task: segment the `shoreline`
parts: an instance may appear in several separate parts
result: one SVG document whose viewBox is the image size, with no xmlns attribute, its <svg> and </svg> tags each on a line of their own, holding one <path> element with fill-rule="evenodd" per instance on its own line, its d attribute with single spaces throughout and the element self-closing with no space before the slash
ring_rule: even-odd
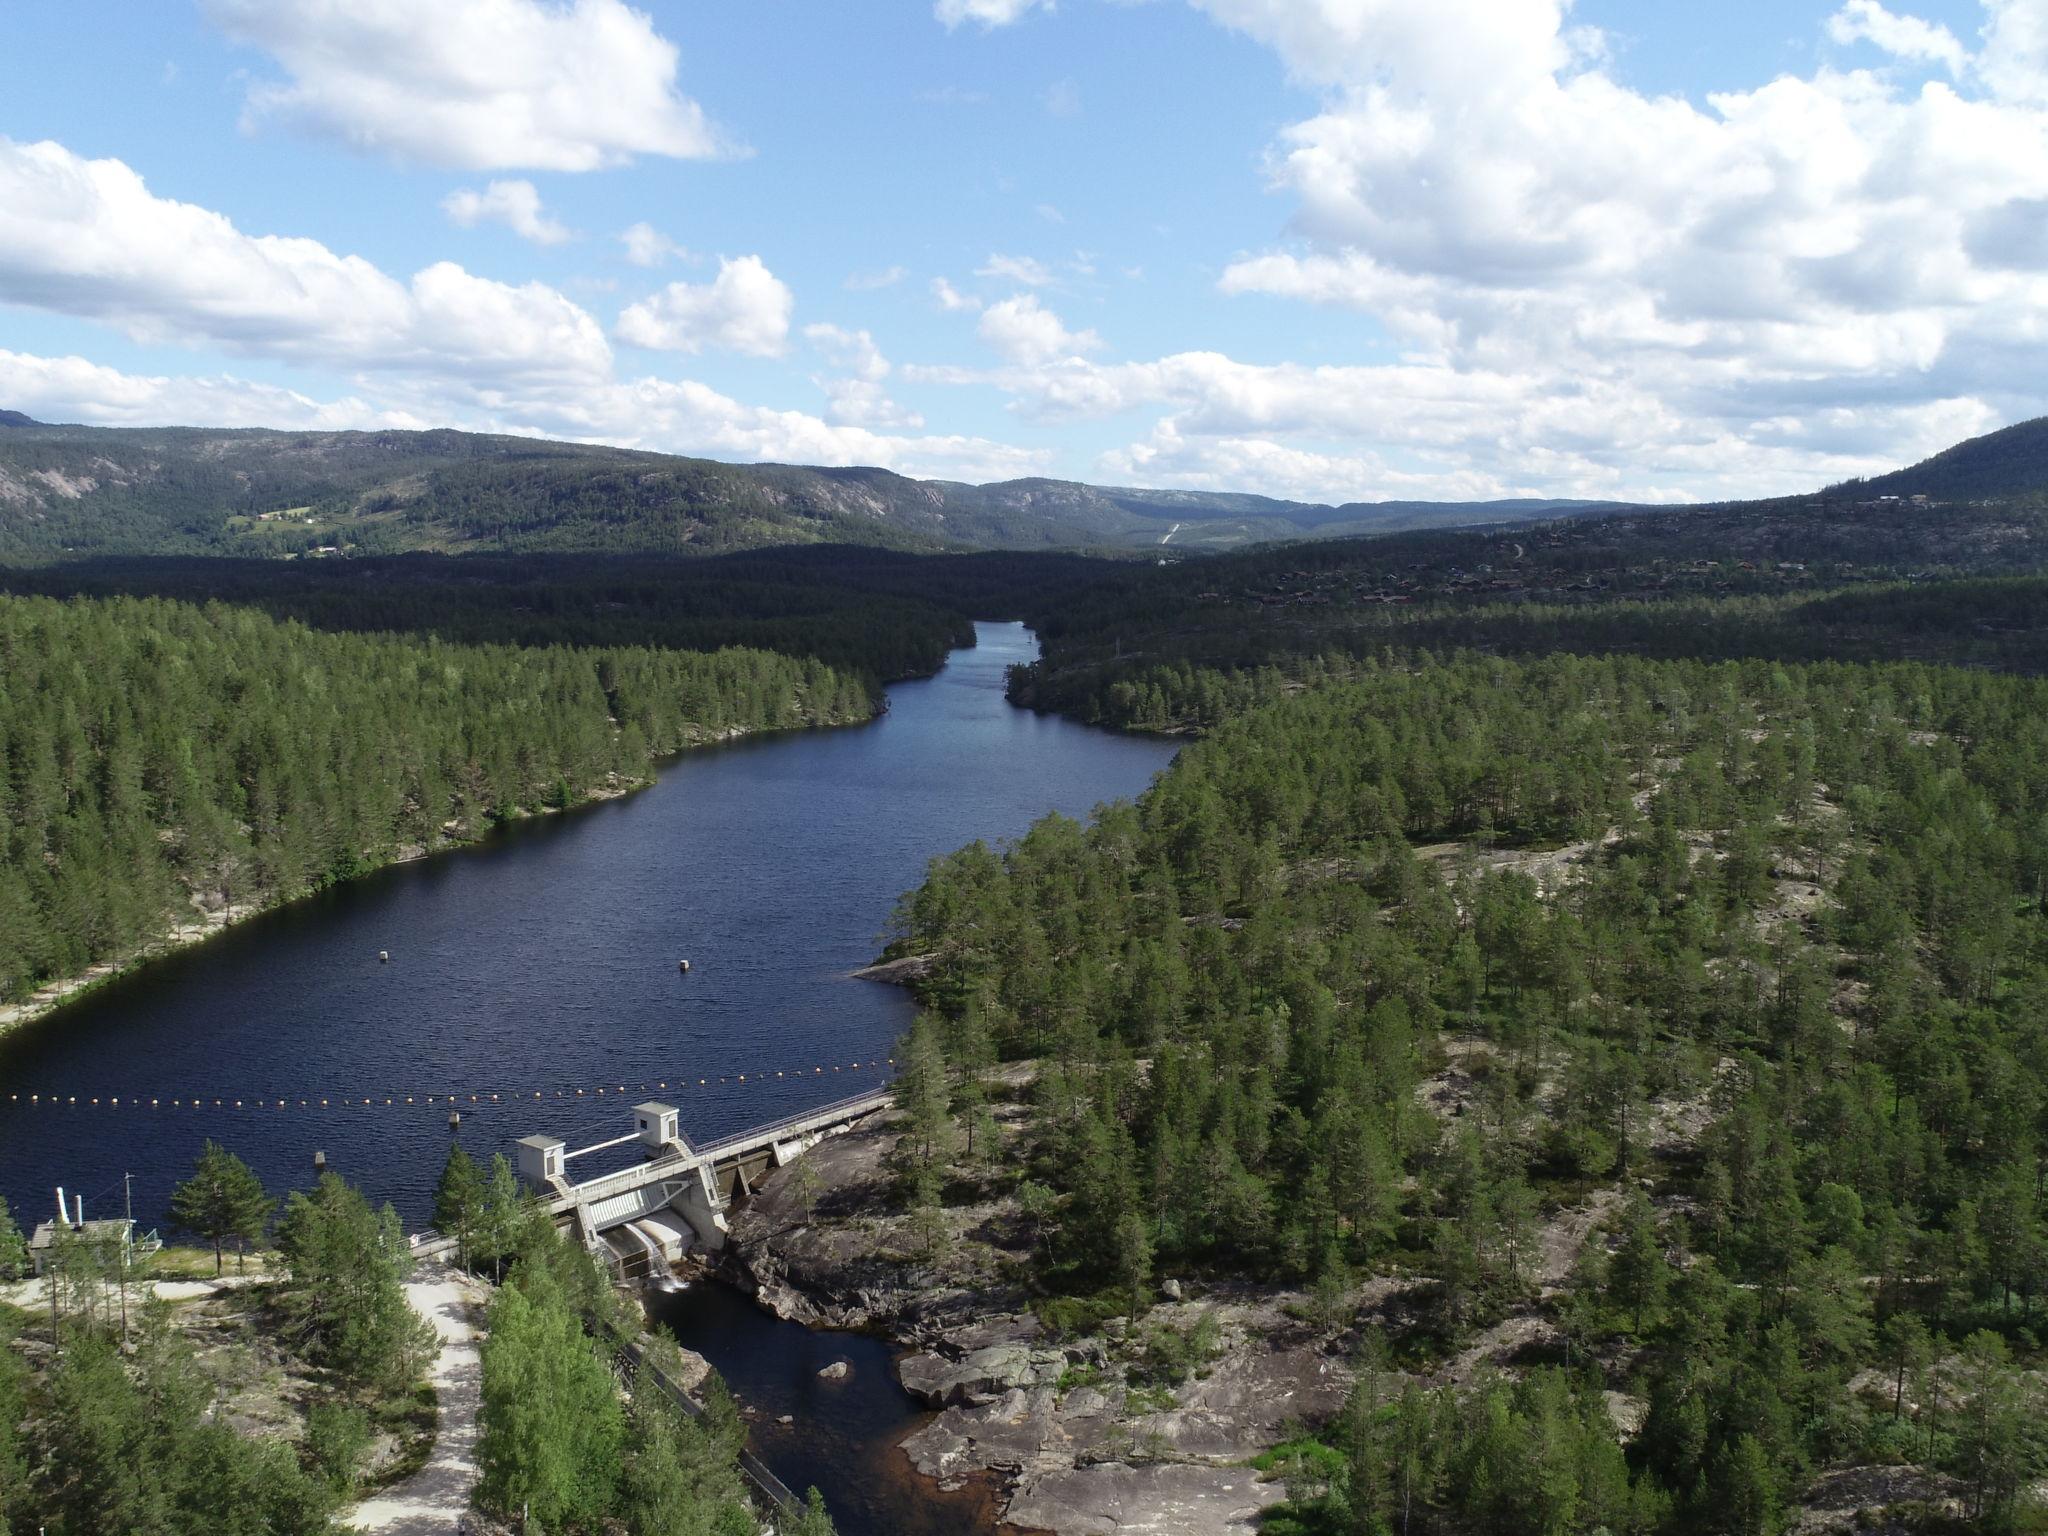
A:
<svg viewBox="0 0 2048 1536">
<path fill-rule="evenodd" d="M 345 879 L 233 910 L 233 916 L 193 905 L 197 920 L 175 919 L 169 928 L 126 955 L 96 961 L 81 972 L 46 983 L 17 1002 L 0 1004 L 0 1042 L 57 1014 L 106 985 L 142 971 L 156 961 L 207 942 L 236 927 L 344 885 L 396 867 L 471 850 L 499 831 L 612 803 L 653 786 L 667 767 L 690 753 L 732 744 L 746 737 L 857 727 L 874 723 L 887 713 L 887 695 L 864 719 L 821 723 L 775 729 L 734 726 L 700 733 L 676 751 L 649 760 L 647 775 L 594 787 L 569 806 L 522 807 L 473 836 L 444 837 L 435 845 L 407 844 Z"/>
</svg>

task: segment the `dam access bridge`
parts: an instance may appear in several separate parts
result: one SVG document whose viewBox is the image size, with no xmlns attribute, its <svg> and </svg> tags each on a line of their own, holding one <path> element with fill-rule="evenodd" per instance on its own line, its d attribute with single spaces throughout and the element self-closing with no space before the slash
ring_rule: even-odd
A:
<svg viewBox="0 0 2048 1536">
<path fill-rule="evenodd" d="M 533 1134 L 518 1141 L 516 1168 L 524 1184 L 571 1237 L 608 1259 L 621 1280 L 659 1276 L 692 1245 L 715 1251 L 725 1244 L 728 1208 L 770 1171 L 793 1160 L 824 1138 L 891 1104 L 891 1090 L 883 1089 L 845 1098 L 725 1137 L 698 1148 L 681 1134 L 678 1108 L 657 1101 L 636 1105 L 631 1134 L 572 1150 L 560 1138 Z M 644 1156 L 637 1165 L 575 1183 L 567 1172 L 572 1161 L 637 1142 Z"/>
</svg>

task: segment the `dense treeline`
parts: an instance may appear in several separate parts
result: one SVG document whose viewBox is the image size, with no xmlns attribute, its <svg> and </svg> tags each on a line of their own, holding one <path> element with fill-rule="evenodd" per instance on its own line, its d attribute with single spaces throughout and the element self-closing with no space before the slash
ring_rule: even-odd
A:
<svg viewBox="0 0 2048 1536">
<path fill-rule="evenodd" d="M 1309 623 L 1241 613 L 1197 629 L 1146 636 L 1128 660 L 1101 656 L 1099 640 L 1050 646 L 1046 660 L 1014 671 L 1009 689 L 1015 702 L 1110 726 L 1139 730 L 1207 729 L 1254 705 L 1279 698 L 1290 684 L 1348 674 L 1357 661 L 1392 649 L 1449 652 L 1466 649 L 1513 655 L 1621 652 L 1656 658 L 1770 659 L 1779 661 L 1918 660 L 2026 673 L 2048 672 L 2048 578 L 2029 576 L 1867 586 L 1798 596 L 1703 597 L 1576 603 L 1449 601 L 1348 611 Z"/>
<path fill-rule="evenodd" d="M 883 682 L 932 673 L 950 649 L 973 644 L 972 618 L 1016 619 L 1102 577 L 1102 562 L 1053 555 L 983 554 L 923 557 L 838 545 L 776 550 L 687 561 L 584 556 L 411 556 L 344 560 L 106 559 L 0 571 L 0 590 L 50 596 L 161 596 L 194 603 L 228 602 L 325 630 L 431 634 L 462 643 L 652 647 L 693 650 L 741 646 L 815 659 Z"/>
<path fill-rule="evenodd" d="M 1622 651 L 1656 657 L 1931 661 L 2030 672 L 2048 670 L 2048 591 L 2039 572 L 2048 552 L 2048 514 L 2035 502 L 1929 506 L 1832 494 L 1795 501 L 1576 518 L 1523 526 L 1273 546 L 1164 568 L 1121 568 L 1032 610 L 1045 656 L 1015 680 L 1014 699 L 1112 725 L 1202 729 L 1218 720 L 1215 672 L 1237 677 L 1227 709 L 1243 706 L 1245 673 L 1337 668 L 1388 649 L 1480 649 L 1507 654 Z"/>
<path fill-rule="evenodd" d="M 828 724 L 866 718 L 874 702 L 862 680 L 815 662 L 744 649 L 701 653 L 638 648 L 457 646 L 430 639 L 323 634 L 241 609 L 128 599 L 101 601 L 0 597 L 0 997 L 132 951 L 201 907 L 228 915 L 298 894 L 523 812 L 560 807 L 643 780 L 651 758 L 730 731 Z"/>
<path fill-rule="evenodd" d="M 1000 854 L 977 844 L 939 862 L 899 912 L 902 950 L 938 956 L 926 993 L 946 1025 L 912 1052 L 911 1099 L 935 1049 L 954 1063 L 958 1106 L 971 1111 L 980 1067 L 996 1054 L 1041 1057 L 1030 1177 L 1055 1197 L 1042 1214 L 1055 1289 L 1141 1298 L 1156 1271 L 1251 1275 L 1340 1288 L 1361 1272 L 1420 1273 L 1430 1282 L 1399 1347 L 1424 1362 L 1535 1297 L 1538 1236 L 1547 1209 L 1613 1183 L 1609 1236 L 1587 1246 L 1565 1295 L 1541 1303 L 1579 1375 L 1481 1397 L 1378 1407 L 1325 1514 L 1349 1531 L 1385 1528 L 1389 1437 L 1429 1441 L 1432 1472 L 1408 1484 L 1428 1528 L 1769 1530 L 1817 1467 L 1846 1460 L 1926 1460 L 1956 1475 L 1974 1519 L 2005 1522 L 2046 1455 L 2037 1385 L 2006 1358 L 2034 1353 L 2048 1271 L 2048 685 L 1939 667 L 1390 657 L 1224 722 L 1135 805 L 1107 808 L 1087 830 L 1055 817 Z M 1556 1455 L 1584 1440 L 1577 1511 L 1544 1521 L 1517 1492 L 1489 1506 L 1457 1457 L 1542 1482 L 1542 1465 L 1508 1466 L 1506 1445 Z M 1625 1458 L 1582 1394 L 1607 1386 L 1640 1392 L 1648 1418 Z M 1444 1029 L 1461 1033 L 1473 1088 L 1448 1120 L 1428 1107 Z M 1658 1142 L 1659 1105 L 1710 1111 L 1713 1128 L 1687 1147 Z M 1851 1393 L 1858 1371 L 1877 1371 L 1897 1391 Z"/>
</svg>

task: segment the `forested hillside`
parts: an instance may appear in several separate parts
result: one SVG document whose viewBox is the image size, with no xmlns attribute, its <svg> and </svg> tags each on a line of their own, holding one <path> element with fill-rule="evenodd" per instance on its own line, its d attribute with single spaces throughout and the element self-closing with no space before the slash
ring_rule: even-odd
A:
<svg viewBox="0 0 2048 1536">
<path fill-rule="evenodd" d="M 1549 522 L 1513 529 L 1425 533 L 1274 548 L 1173 566 L 1107 568 L 1096 584 L 1031 608 L 1045 653 L 1012 687 L 1017 701 L 1106 723 L 1152 729 L 1201 728 L 1294 679 L 1329 673 L 1389 648 L 1478 649 L 1509 654 L 1620 651 L 1657 657 L 1920 660 L 2038 672 L 2048 667 L 2048 609 L 2040 569 L 2048 560 L 2048 507 L 1911 502 L 1860 497 Z"/>
<path fill-rule="evenodd" d="M 1838 488 L 1842 492 L 1860 492 L 1867 495 L 1927 496 L 1944 499 L 2048 499 L 2048 418 L 2033 419 L 1966 441 L 1908 468 Z"/>
<path fill-rule="evenodd" d="M 651 758 L 727 732 L 831 724 L 867 718 L 876 702 L 864 678 L 812 660 L 743 649 L 691 652 L 644 647 L 466 646 L 430 638 L 325 634 L 241 608 L 160 600 L 0 597 L 0 999 L 130 952 L 176 925 L 244 913 L 534 810 L 562 807 L 643 781 Z"/>
<path fill-rule="evenodd" d="M 746 465 L 580 444 L 456 432 L 282 432 L 245 429 L 52 427 L 22 419 L 0 433 L 0 559 L 21 561 L 131 554 L 302 556 L 438 551 L 710 554 L 788 544 L 844 543 L 896 548 L 1223 547 L 1324 533 L 1521 520 L 1596 503 L 1538 501 L 1314 505 L 1232 493 L 1111 488 L 1037 478 L 983 485 L 916 480 L 881 469 Z"/>
<path fill-rule="evenodd" d="M 1031 1277 L 1065 1319 L 1141 1310 L 1163 1276 L 1304 1285 L 1362 1363 L 1352 1405 L 1318 1445 L 1297 1446 L 1286 1531 L 1775 1531 L 1857 1469 L 1889 1465 L 1900 1498 L 1954 1499 L 1974 1529 L 2011 1527 L 2048 1464 L 2039 1339 L 2048 1270 L 2048 683 L 1952 668 L 1391 654 L 1224 721 L 1135 805 L 1109 808 L 1087 829 L 1054 817 L 1000 853 L 977 844 L 939 862 L 899 912 L 899 952 L 932 956 L 923 994 L 943 1022 L 912 1037 L 908 1102 L 947 1147 L 946 1102 L 915 1089 L 952 1063 L 955 1105 L 971 1118 L 993 1057 L 1037 1058 L 1027 1168 L 1050 1258 Z"/>
</svg>

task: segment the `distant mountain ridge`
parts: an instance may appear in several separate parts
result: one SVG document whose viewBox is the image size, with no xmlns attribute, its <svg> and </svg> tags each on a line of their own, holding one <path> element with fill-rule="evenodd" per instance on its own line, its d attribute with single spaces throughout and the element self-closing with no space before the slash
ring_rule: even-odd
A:
<svg viewBox="0 0 2048 1536">
<path fill-rule="evenodd" d="M 747 465 L 613 448 L 453 431 L 296 432 L 265 429 L 115 428 L 46 425 L 9 410 L 0 440 L 0 559 L 42 559 L 95 554 L 315 555 L 346 550 L 392 553 L 415 549 L 643 553 L 712 553 L 787 543 L 846 542 L 900 548 L 1126 548 L 1219 549 L 1284 539 L 1512 521 L 1623 505 L 1572 501 L 1301 503 L 1239 493 L 1107 487 L 1037 477 L 984 485 L 916 480 L 880 468 Z"/>
</svg>

